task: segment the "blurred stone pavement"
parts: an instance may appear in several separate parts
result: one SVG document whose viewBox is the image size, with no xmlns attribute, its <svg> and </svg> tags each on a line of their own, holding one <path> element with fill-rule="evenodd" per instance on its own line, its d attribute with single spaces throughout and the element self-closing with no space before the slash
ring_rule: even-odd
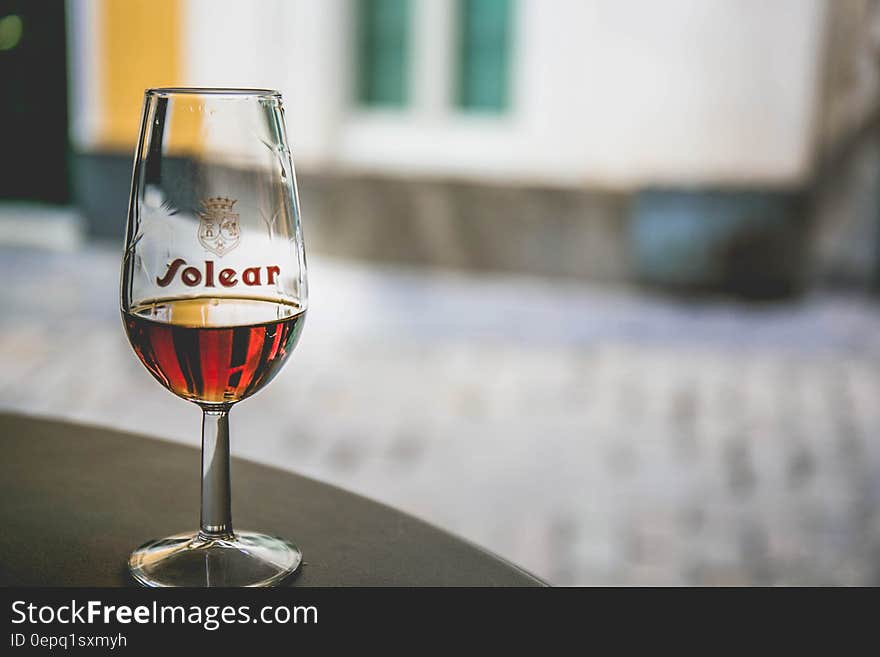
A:
<svg viewBox="0 0 880 657">
<path fill-rule="evenodd" d="M 720 300 L 682 301 L 633 290 L 610 290 L 555 280 L 400 269 L 311 258 L 310 309 L 302 342 L 287 367 L 266 390 L 232 410 L 233 453 L 338 484 L 427 519 L 518 563 L 556 584 L 880 584 L 880 306 L 859 297 L 820 295 L 782 304 L 746 305 Z M 118 250 L 94 245 L 68 253 L 0 248 L 0 408 L 65 418 L 199 444 L 199 411 L 161 388 L 133 356 L 124 336 L 118 310 Z"/>
</svg>

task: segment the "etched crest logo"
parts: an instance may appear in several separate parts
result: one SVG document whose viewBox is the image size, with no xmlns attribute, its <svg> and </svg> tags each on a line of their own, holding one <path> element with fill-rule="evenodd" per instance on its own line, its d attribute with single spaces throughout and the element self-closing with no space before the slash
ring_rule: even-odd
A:
<svg viewBox="0 0 880 657">
<path fill-rule="evenodd" d="M 237 200 L 223 197 L 212 197 L 202 201 L 202 209 L 198 214 L 200 221 L 198 236 L 200 242 L 205 249 L 221 257 L 236 247 L 240 240 L 239 214 L 234 212 L 233 208 Z"/>
</svg>

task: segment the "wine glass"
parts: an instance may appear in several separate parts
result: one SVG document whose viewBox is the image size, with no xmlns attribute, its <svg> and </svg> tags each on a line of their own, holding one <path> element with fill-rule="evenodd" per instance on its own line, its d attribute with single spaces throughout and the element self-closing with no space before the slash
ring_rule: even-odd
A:
<svg viewBox="0 0 880 657">
<path fill-rule="evenodd" d="M 302 331 L 307 305 L 306 267 L 294 170 L 287 142 L 281 94 L 273 90 L 218 88 L 159 88 L 147 90 L 134 166 L 121 278 L 121 311 L 128 340 L 144 366 L 168 390 L 203 409 L 200 530 L 147 542 L 131 554 L 128 567 L 135 580 L 146 586 L 273 586 L 295 571 L 302 559 L 299 549 L 289 540 L 252 531 L 234 530 L 231 522 L 229 434 L 228 413 L 234 404 L 254 394 L 274 378 L 293 350 Z"/>
</svg>

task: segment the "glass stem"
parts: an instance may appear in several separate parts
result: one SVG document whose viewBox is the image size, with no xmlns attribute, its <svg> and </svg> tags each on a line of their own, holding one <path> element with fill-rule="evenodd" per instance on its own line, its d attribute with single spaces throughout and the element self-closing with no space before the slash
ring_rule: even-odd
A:
<svg viewBox="0 0 880 657">
<path fill-rule="evenodd" d="M 232 538 L 230 468 L 230 446 L 229 441 L 228 406 L 203 407 L 202 439 L 201 494 L 201 508 L 200 537 L 207 539 L 217 539 Z"/>
</svg>

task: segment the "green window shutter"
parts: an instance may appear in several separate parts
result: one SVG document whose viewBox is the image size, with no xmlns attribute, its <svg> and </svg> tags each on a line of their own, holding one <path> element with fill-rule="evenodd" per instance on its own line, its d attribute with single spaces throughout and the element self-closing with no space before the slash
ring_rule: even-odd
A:
<svg viewBox="0 0 880 657">
<path fill-rule="evenodd" d="M 509 104 L 509 63 L 510 57 L 512 0 L 459 0 L 459 71 L 457 101 L 459 106 L 466 109 L 486 110 L 498 112 L 503 111 Z"/>
<path fill-rule="evenodd" d="M 402 106 L 406 104 L 408 95 L 407 82 L 407 62 L 409 30 L 410 0 L 359 0 L 357 17 L 358 27 L 358 53 L 359 57 L 357 94 L 359 102 L 366 105 L 389 106 Z"/>
</svg>

